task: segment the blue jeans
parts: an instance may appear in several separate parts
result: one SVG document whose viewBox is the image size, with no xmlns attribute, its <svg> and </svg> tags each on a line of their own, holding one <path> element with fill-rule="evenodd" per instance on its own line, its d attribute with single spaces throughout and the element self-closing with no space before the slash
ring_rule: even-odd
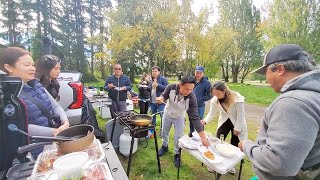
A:
<svg viewBox="0 0 320 180">
<path fill-rule="evenodd" d="M 152 114 L 157 113 L 155 112 L 163 111 L 165 106 L 165 104 L 163 104 L 151 103 L 151 110 Z M 156 116 L 153 116 L 152 124 L 155 125 L 156 125 Z M 164 113 L 161 113 L 160 115 L 162 120 L 162 114 Z"/>
<path fill-rule="evenodd" d="M 199 114 L 201 121 L 203 119 L 205 110 L 205 106 L 201 107 L 198 107 L 198 116 Z M 192 122 L 190 121 L 189 120 L 190 134 L 195 131 L 195 129 Z"/>
</svg>

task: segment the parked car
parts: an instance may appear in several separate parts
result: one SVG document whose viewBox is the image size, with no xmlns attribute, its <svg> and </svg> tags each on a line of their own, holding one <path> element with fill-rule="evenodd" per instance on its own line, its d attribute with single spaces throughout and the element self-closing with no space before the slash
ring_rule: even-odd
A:
<svg viewBox="0 0 320 180">
<path fill-rule="evenodd" d="M 57 79 L 59 81 L 60 87 L 59 96 L 60 94 L 60 99 L 58 102 L 62 107 L 65 111 L 69 120 L 70 124 L 70 125 L 81 124 L 82 111 L 83 101 L 83 85 L 81 81 L 82 77 L 82 73 L 75 71 L 62 71 Z"/>
</svg>

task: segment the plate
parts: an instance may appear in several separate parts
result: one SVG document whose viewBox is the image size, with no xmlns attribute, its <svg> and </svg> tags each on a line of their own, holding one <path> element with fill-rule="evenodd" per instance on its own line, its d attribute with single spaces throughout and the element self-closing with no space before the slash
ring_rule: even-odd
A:
<svg viewBox="0 0 320 180">
<path fill-rule="evenodd" d="M 231 157 L 237 154 L 238 148 L 230 144 L 224 143 L 220 144 L 218 144 L 215 146 L 218 152 L 222 155 L 226 157 Z"/>
<path fill-rule="evenodd" d="M 139 85 L 139 87 L 145 88 L 149 88 L 148 87 L 147 85 Z"/>
<path fill-rule="evenodd" d="M 202 139 L 200 138 L 199 134 L 195 131 L 192 133 L 192 137 L 191 138 L 198 141 Z M 204 131 L 205 134 L 208 138 L 208 136 L 212 136 L 212 134 L 210 132 L 206 131 Z"/>
<path fill-rule="evenodd" d="M 194 143 L 191 139 L 190 141 L 187 141 L 181 142 L 185 148 L 190 149 L 197 149 L 198 148 L 196 144 L 195 145 L 195 141 Z"/>
<path fill-rule="evenodd" d="M 213 152 L 211 148 L 210 147 L 206 147 L 202 145 L 200 145 L 199 144 L 198 149 L 200 152 L 203 158 L 204 157 L 208 162 L 213 163 L 218 163 L 222 162 L 224 158 Z M 214 155 L 214 159 L 211 159 L 206 156 L 205 157 L 205 153 L 213 154 Z"/>
</svg>

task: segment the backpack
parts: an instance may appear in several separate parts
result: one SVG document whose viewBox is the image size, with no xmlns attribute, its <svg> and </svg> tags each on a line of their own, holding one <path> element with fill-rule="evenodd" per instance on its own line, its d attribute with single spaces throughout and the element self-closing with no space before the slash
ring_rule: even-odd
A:
<svg viewBox="0 0 320 180">
<path fill-rule="evenodd" d="M 86 124 L 90 125 L 94 127 L 94 134 L 96 138 L 100 140 L 101 143 L 104 143 L 105 137 L 105 136 L 102 130 L 99 128 L 98 123 L 96 117 L 96 113 L 92 105 L 89 100 L 86 96 L 84 96 L 83 103 L 82 114 L 81 118 L 81 122 L 82 124 Z"/>
</svg>

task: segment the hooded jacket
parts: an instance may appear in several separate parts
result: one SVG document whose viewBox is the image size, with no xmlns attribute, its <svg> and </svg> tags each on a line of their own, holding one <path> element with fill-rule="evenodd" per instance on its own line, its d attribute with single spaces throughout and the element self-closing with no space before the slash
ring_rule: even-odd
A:
<svg viewBox="0 0 320 180">
<path fill-rule="evenodd" d="M 198 107 L 204 107 L 205 105 L 205 101 L 207 101 L 211 99 L 212 97 L 212 95 L 210 91 L 211 87 L 211 83 L 208 81 L 208 77 L 202 77 L 199 82 L 197 82 L 193 91 L 194 92 L 196 96 L 197 102 Z"/>
<path fill-rule="evenodd" d="M 179 85 L 177 84 L 169 84 L 166 88 L 164 92 L 161 94 L 167 103 L 164 110 L 164 116 L 168 116 L 172 119 L 185 119 L 185 118 L 186 111 L 189 117 L 190 122 L 192 122 L 197 132 L 201 132 L 203 131 L 202 127 L 198 113 L 198 110 L 196 98 L 194 93 L 192 91 L 188 96 L 184 96 L 181 100 L 178 99 L 179 91 Z"/>
<path fill-rule="evenodd" d="M 320 163 L 320 136 L 319 132 L 320 120 L 320 70 L 314 70 L 294 78 L 287 82 L 281 89 L 281 95 L 266 109 L 259 132 L 255 143 L 247 140 L 244 144 L 244 151 L 253 164 L 254 171 L 260 180 L 283 180 L 294 179 L 300 168 L 310 168 Z"/>
</svg>

